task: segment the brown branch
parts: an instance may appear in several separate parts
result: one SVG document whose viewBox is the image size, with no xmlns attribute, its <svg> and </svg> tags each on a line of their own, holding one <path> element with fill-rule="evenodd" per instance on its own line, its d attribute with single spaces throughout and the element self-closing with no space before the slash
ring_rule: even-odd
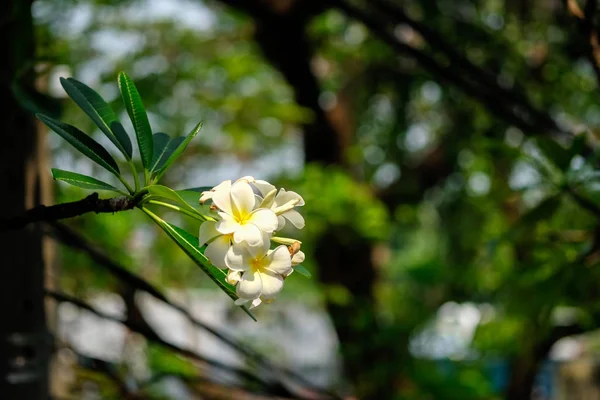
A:
<svg viewBox="0 0 600 400">
<path fill-rule="evenodd" d="M 233 373 L 249 381 L 260 385 L 260 387 L 269 388 L 273 385 L 263 379 L 245 370 L 225 364 L 220 361 L 206 357 L 190 349 L 178 346 L 163 339 L 153 330 L 147 325 L 142 325 L 128 319 L 121 319 L 103 312 L 97 309 L 84 301 L 69 295 L 47 289 L 45 294 L 49 297 L 60 303 L 64 302 L 72 304 L 97 316 L 104 319 L 122 324 L 130 330 L 141 335 L 147 340 L 190 359 L 197 361 L 224 371 Z"/>
<path fill-rule="evenodd" d="M 0 219 L 0 231 L 13 230 L 20 229 L 31 223 L 45 221 L 52 221 L 79 216 L 90 212 L 101 213 L 112 213 L 122 211 L 129 210 L 135 207 L 138 201 L 137 199 L 131 199 L 124 196 L 107 199 L 99 199 L 98 193 L 94 193 L 81 200 L 73 202 L 63 203 L 51 206 L 40 205 L 28 210 L 20 215 L 3 219 Z"/>
<path fill-rule="evenodd" d="M 72 229 L 63 224 L 56 222 L 49 223 L 52 229 L 48 234 L 62 243 L 70 247 L 87 253 L 94 262 L 103 267 L 120 280 L 134 289 L 146 292 L 184 315 L 188 321 L 196 327 L 207 332 L 236 351 L 251 359 L 258 365 L 276 376 L 286 376 L 293 379 L 299 384 L 316 392 L 328 395 L 332 398 L 340 398 L 336 395 L 315 385 L 300 375 L 293 371 L 275 364 L 251 348 L 239 343 L 228 335 L 194 317 L 185 307 L 172 301 L 156 287 L 128 270 L 113 260 Z"/>
</svg>

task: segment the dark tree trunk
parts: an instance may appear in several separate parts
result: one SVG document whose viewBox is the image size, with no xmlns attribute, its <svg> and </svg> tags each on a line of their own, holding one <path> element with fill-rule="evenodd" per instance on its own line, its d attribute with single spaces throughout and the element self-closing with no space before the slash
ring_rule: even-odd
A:
<svg viewBox="0 0 600 400">
<path fill-rule="evenodd" d="M 44 301 L 44 271 L 41 229 L 39 225 L 31 225 L 25 229 L 0 233 L 0 307 L 3 321 L 0 325 L 0 398 L 8 400 L 35 400 L 48 398 L 48 364 L 50 344 L 45 318 Z M 33 77 L 34 43 L 31 13 L 31 1 L 5 0 L 0 3 L 0 37 L 4 38 L 3 60 L 0 64 L 0 102 L 3 108 L 0 120 L 0 167 L 2 182 L 0 201 L 0 212 L 6 216 L 16 215 L 39 203 L 40 183 L 38 156 L 40 149 L 39 140 L 33 115 L 21 107 L 14 94 L 15 87 L 23 94 L 33 89 Z"/>
</svg>

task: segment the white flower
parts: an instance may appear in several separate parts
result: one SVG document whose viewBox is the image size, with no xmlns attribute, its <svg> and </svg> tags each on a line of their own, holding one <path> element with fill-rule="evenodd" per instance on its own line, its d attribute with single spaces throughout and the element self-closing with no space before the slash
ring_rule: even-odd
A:
<svg viewBox="0 0 600 400">
<path fill-rule="evenodd" d="M 278 216 L 278 224 L 277 231 L 281 230 L 285 225 L 286 219 L 298 229 L 302 229 L 305 225 L 305 221 L 301 214 L 292 208 L 305 205 L 303 198 L 298 193 L 291 191 L 286 191 L 283 187 L 277 192 L 276 188 L 268 182 L 261 180 L 256 180 L 252 183 L 260 192 L 263 200 L 259 207 L 266 207 L 272 209 Z"/>
<path fill-rule="evenodd" d="M 253 248 L 237 245 L 233 245 L 229 250 L 225 259 L 227 267 L 231 270 L 241 273 L 237 287 L 237 294 L 240 298 L 236 300 L 236 304 L 240 305 L 259 298 L 264 302 L 271 300 L 283 289 L 283 277 L 287 275 L 291 269 L 291 257 L 288 248 L 282 245 L 272 250 L 268 250 L 268 247 L 257 247 Z"/>
<path fill-rule="evenodd" d="M 204 244 L 208 243 L 207 247 L 204 254 L 211 262 L 214 265 L 219 268 L 226 268 L 225 257 L 233 239 L 233 234 L 223 234 L 216 230 L 217 221 L 207 221 L 200 224 L 199 237 L 199 246 L 203 246 Z"/>
<path fill-rule="evenodd" d="M 233 242 L 238 244 L 243 242 L 252 247 L 263 245 L 277 228 L 278 224 L 278 220 L 276 214 L 271 210 L 267 208 L 256 208 L 257 202 L 253 190 L 247 180 L 239 180 L 229 187 L 231 181 L 225 181 L 220 189 L 213 192 L 212 197 L 213 204 L 221 210 L 217 213 L 221 219 L 216 224 L 216 230 L 223 235 L 233 234 Z"/>
<path fill-rule="evenodd" d="M 200 196 L 199 203 L 202 204 L 209 200 L 211 200 L 215 192 L 220 191 L 226 191 L 230 190 L 231 186 L 231 180 L 227 180 L 207 191 L 203 191 Z M 242 181 L 251 182 L 255 181 L 254 177 L 250 176 L 246 176 L 238 179 L 235 183 Z"/>
<path fill-rule="evenodd" d="M 292 266 L 298 265 L 305 261 L 305 256 L 304 252 L 300 251 L 299 251 L 293 255 L 291 261 Z"/>
</svg>

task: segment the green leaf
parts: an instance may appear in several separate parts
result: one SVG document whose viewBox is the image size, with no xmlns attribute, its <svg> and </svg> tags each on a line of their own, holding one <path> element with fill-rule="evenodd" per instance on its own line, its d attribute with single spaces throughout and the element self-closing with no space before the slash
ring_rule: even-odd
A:
<svg viewBox="0 0 600 400">
<path fill-rule="evenodd" d="M 151 129 L 147 114 L 138 91 L 130 77 L 124 72 L 120 72 L 118 78 L 119 88 L 125 106 L 134 128 L 136 135 L 141 158 L 145 169 L 149 171 L 153 158 L 153 138 Z"/>
<path fill-rule="evenodd" d="M 185 138 L 181 136 L 176 138 L 171 138 L 166 134 L 161 132 L 153 135 L 153 141 L 154 145 L 153 158 L 149 171 L 152 172 L 156 171 L 163 167 L 167 160 L 185 139 Z"/>
<path fill-rule="evenodd" d="M 52 175 L 55 180 L 63 181 L 75 186 L 87 189 L 100 190 L 106 190 L 111 191 L 120 192 L 118 189 L 109 184 L 89 176 L 84 175 L 73 172 L 52 168 Z"/>
<path fill-rule="evenodd" d="M 144 210 L 163 230 L 217 285 L 233 300 L 237 300 L 238 297 L 235 291 L 235 287 L 226 281 L 226 273 L 211 264 L 207 257 L 200 251 L 198 238 L 192 234 L 159 218 L 148 210 Z M 257 320 L 245 305 L 240 307 L 255 321 Z"/>
<path fill-rule="evenodd" d="M 36 114 L 37 118 L 68 142 L 83 154 L 109 171 L 117 176 L 121 175 L 117 164 L 111 155 L 98 143 L 90 137 L 75 127 L 42 114 Z"/>
<path fill-rule="evenodd" d="M 182 206 L 182 207 L 195 214 L 199 214 L 198 210 L 191 205 L 182 198 L 178 193 L 171 189 L 165 186 L 159 185 L 152 185 L 147 188 L 150 195 L 159 197 L 167 199 L 176 203 Z"/>
<path fill-rule="evenodd" d="M 132 157 L 132 142 L 112 109 L 98 93 L 83 83 L 71 78 L 66 79 L 60 78 L 61 85 L 74 102 L 82 109 L 112 142 L 124 155 L 129 161 Z"/>
<path fill-rule="evenodd" d="M 311 273 L 304 266 L 300 265 L 297 265 L 293 266 L 294 271 L 295 271 L 304 276 L 310 278 L 312 277 Z"/>
<path fill-rule="evenodd" d="M 188 204 L 193 207 L 197 209 L 205 209 L 205 212 L 202 214 L 206 214 L 210 211 L 208 206 L 200 205 L 199 202 L 201 192 L 210 190 L 213 187 L 202 187 L 200 188 L 195 188 L 180 190 L 176 191 L 179 196 Z M 202 190 L 195 190 L 200 189 Z"/>
<path fill-rule="evenodd" d="M 170 155 L 167 159 L 164 164 L 161 168 L 154 172 L 154 180 L 157 181 L 161 178 L 169 167 L 185 150 L 192 139 L 197 135 L 201 128 L 203 123 L 200 121 L 177 147 Z"/>
</svg>

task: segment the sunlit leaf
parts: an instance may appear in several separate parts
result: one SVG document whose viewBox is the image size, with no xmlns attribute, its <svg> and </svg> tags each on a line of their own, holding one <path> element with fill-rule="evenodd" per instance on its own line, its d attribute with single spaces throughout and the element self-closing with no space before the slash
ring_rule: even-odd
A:
<svg viewBox="0 0 600 400">
<path fill-rule="evenodd" d="M 136 135 L 142 163 L 147 171 L 149 170 L 153 159 L 153 139 L 152 132 L 148 118 L 139 93 L 136 88 L 134 83 L 126 73 L 120 72 L 118 78 L 119 88 L 125 106 L 134 128 Z"/>
<path fill-rule="evenodd" d="M 109 184 L 89 176 L 84 175 L 73 172 L 52 168 L 52 175 L 55 180 L 63 181 L 75 186 L 87 189 L 100 190 L 105 190 L 118 192 L 119 190 L 113 186 Z"/>
<path fill-rule="evenodd" d="M 161 178 L 169 167 L 185 150 L 192 139 L 197 135 L 200 130 L 202 126 L 202 122 L 199 122 L 194 128 L 177 147 L 169 156 L 161 168 L 154 172 L 153 177 L 154 180 L 157 181 Z"/>
<path fill-rule="evenodd" d="M 207 257 L 200 251 L 198 238 L 194 235 L 182 229 L 163 220 L 147 210 L 144 210 L 163 230 L 218 286 L 221 289 L 233 300 L 238 299 L 234 286 L 226 282 L 226 273 L 211 264 Z M 240 306 L 252 319 L 256 321 L 256 319 L 246 306 Z"/>
<path fill-rule="evenodd" d="M 199 212 L 194 207 L 189 204 L 175 191 L 167 187 L 160 185 L 152 185 L 148 187 L 148 192 L 153 196 L 158 196 L 172 201 L 186 209 L 191 212 L 196 214 Z"/>
<path fill-rule="evenodd" d="M 120 172 L 117 164 L 111 155 L 99 143 L 75 127 L 54 119 L 42 114 L 35 114 L 42 122 L 68 142 L 83 154 L 109 171 L 119 177 Z"/>
<path fill-rule="evenodd" d="M 153 158 L 150 169 L 150 173 L 156 171 L 162 168 L 173 153 L 185 139 L 185 137 L 170 138 L 167 134 L 161 132 L 153 135 L 153 143 L 154 145 Z"/>
<path fill-rule="evenodd" d="M 92 120 L 123 154 L 129 160 L 132 156 L 132 142 L 112 109 L 98 93 L 83 83 L 71 78 L 60 78 L 60 82 L 64 89 L 71 98 Z"/>
<path fill-rule="evenodd" d="M 300 265 L 297 265 L 293 266 L 294 271 L 295 271 L 304 276 L 310 278 L 312 277 L 312 274 L 304 266 Z"/>
</svg>

